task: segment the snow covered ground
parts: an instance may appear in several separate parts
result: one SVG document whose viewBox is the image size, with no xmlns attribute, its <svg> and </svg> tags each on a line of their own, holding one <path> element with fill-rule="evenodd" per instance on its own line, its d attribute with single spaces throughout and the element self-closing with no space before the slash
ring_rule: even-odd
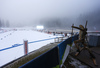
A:
<svg viewBox="0 0 100 68">
<path fill-rule="evenodd" d="M 5 32 L 1 31 L 0 34 L 0 50 L 8 47 L 11 47 L 15 44 L 23 44 L 23 40 L 28 40 L 28 42 L 36 41 L 45 39 L 54 38 L 57 36 L 52 36 L 54 35 L 44 33 L 31 30 L 27 29 L 26 31 L 26 29 L 20 30 L 22 29 L 17 30 L 19 29 L 15 30 L 15 29 L 12 30 L 10 29 Z M 24 45 L 20 45 L 22 46 L 15 47 L 7 50 L 1 51 L 0 52 L 0 66 L 4 65 L 12 61 L 13 60 L 14 60 L 24 55 Z M 46 44 L 54 42 L 54 39 L 50 39 L 52 40 L 48 40 L 34 43 L 28 44 L 28 52 L 34 51 L 35 50 L 41 47 L 46 45 Z"/>
</svg>

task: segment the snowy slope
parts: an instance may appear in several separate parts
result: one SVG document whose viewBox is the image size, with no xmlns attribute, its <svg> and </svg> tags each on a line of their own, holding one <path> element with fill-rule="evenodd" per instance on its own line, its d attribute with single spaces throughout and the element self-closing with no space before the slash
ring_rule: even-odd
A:
<svg viewBox="0 0 100 68">
<path fill-rule="evenodd" d="M 0 49 L 1 49 L 5 48 L 10 47 L 15 44 L 23 44 L 23 40 L 28 40 L 28 42 L 36 41 L 45 39 L 54 38 L 55 38 L 55 36 L 43 33 L 37 32 L 38 31 L 28 30 L 18 31 L 20 30 L 16 31 L 9 31 L 4 33 L 0 33 Z M 7 63 L 20 57 L 24 55 L 24 46 L 22 46 L 24 45 L 20 46 L 10 49 L 2 51 L 0 51 L 0 66 L 1 66 Z M 28 51 L 30 52 L 35 50 L 51 42 L 54 42 L 54 39 L 50 40 L 39 42 L 28 44 Z"/>
</svg>

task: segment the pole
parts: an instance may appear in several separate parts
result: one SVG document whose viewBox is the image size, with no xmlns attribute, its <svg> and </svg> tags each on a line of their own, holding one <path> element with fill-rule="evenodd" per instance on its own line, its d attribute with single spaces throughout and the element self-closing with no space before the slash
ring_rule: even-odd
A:
<svg viewBox="0 0 100 68">
<path fill-rule="evenodd" d="M 89 21 L 86 21 L 85 28 L 87 28 L 87 22 Z"/>
<path fill-rule="evenodd" d="M 24 55 L 28 54 L 28 40 L 24 40 Z"/>
<path fill-rule="evenodd" d="M 73 36 L 73 27 L 72 30 L 71 37 Z M 70 53 L 71 51 L 71 45 L 70 47 Z M 70 39 L 72 39 L 72 43 L 73 42 L 73 38 Z M 74 24 L 71 25 L 74 26 Z"/>
<path fill-rule="evenodd" d="M 73 35 L 73 29 L 72 27 L 72 31 L 71 38 Z M 71 25 L 74 26 L 74 24 Z"/>
</svg>

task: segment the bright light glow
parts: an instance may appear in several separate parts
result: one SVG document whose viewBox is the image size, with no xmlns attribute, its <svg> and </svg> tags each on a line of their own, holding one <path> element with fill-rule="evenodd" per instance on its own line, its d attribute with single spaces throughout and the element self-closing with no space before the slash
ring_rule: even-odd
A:
<svg viewBox="0 0 100 68">
<path fill-rule="evenodd" d="M 44 29 L 44 26 L 36 26 L 37 29 Z"/>
</svg>

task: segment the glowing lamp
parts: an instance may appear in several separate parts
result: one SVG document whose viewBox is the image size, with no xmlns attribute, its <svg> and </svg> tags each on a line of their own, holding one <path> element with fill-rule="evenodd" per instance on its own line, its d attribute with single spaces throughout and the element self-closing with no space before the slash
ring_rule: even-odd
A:
<svg viewBox="0 0 100 68">
<path fill-rule="evenodd" d="M 36 26 L 37 29 L 44 29 L 44 26 L 38 26 L 40 25 Z"/>
</svg>

